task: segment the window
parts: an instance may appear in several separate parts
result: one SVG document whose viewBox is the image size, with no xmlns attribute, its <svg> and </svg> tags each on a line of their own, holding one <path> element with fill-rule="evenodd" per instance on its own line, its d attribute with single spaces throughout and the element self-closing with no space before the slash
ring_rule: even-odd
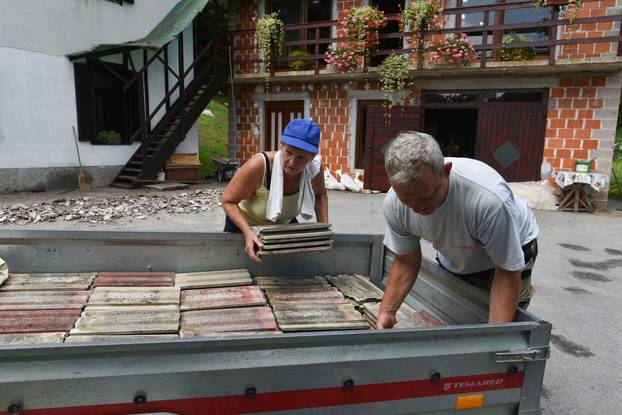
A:
<svg viewBox="0 0 622 415">
<path fill-rule="evenodd" d="M 490 12 L 488 25 L 499 24 L 510 24 L 545 21 L 551 20 L 550 8 L 542 8 L 527 8 L 507 10 L 496 12 Z M 484 12 L 476 12 L 474 13 L 463 13 L 456 23 L 456 27 L 471 27 L 484 25 Z M 521 29 L 517 29 L 510 31 L 513 33 L 524 36 L 531 41 L 548 40 L 548 28 L 544 27 L 543 28 Z M 469 7 L 498 4 L 497 0 L 458 0 L 457 7 Z M 488 45 L 492 42 L 500 43 L 503 36 L 511 32 L 507 32 L 494 32 L 488 39 Z M 469 38 L 474 45 L 481 45 L 482 41 L 481 33 L 469 33 Z M 547 47 L 543 47 L 535 49 L 539 52 L 547 52 Z M 523 0 L 506 0 L 505 3 L 515 3 Z M 493 56 L 491 51 L 487 51 L 487 57 Z"/>
<path fill-rule="evenodd" d="M 104 131 L 114 132 L 120 134 L 122 143 L 127 143 L 138 129 L 138 110 L 139 88 L 136 83 L 127 92 L 124 99 L 123 88 L 125 84 L 118 76 L 129 79 L 133 76 L 133 72 L 125 70 L 123 65 L 108 62 L 99 64 L 91 60 L 84 63 L 74 63 L 78 124 L 78 129 L 80 141 L 90 141 L 94 143 L 99 143 L 98 134 Z"/>
<path fill-rule="evenodd" d="M 385 16 L 399 13 L 404 6 L 405 1 L 401 0 L 370 0 L 369 5 L 385 12 Z M 379 50 L 403 49 L 403 38 L 389 38 L 387 39 L 380 39 Z M 399 33 L 399 22 L 395 20 L 390 20 L 385 27 L 380 30 L 379 34 Z M 379 55 L 371 57 L 370 66 L 379 66 L 388 55 Z"/>
<path fill-rule="evenodd" d="M 298 2 L 294 2 L 290 0 L 266 0 L 266 13 L 279 12 L 281 17 L 286 25 L 293 24 L 299 24 L 328 21 L 332 20 L 332 0 L 303 0 Z M 317 29 L 311 29 L 291 30 L 286 32 L 286 41 L 290 41 L 311 40 L 315 39 Z M 297 46 L 289 48 L 285 53 L 288 55 L 295 50 L 300 50 L 310 55 L 315 55 L 315 48 L 313 44 L 305 46 Z M 319 35 L 320 39 L 329 39 L 331 36 L 331 27 L 319 28 Z M 320 54 L 324 54 L 329 44 L 329 43 L 320 45 Z M 287 62 L 278 65 L 275 67 L 287 67 Z"/>
</svg>

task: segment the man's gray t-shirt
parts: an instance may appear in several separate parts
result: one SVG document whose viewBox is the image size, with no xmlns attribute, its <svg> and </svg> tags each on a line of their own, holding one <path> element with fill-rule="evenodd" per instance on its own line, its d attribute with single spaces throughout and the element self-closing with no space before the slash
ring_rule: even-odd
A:
<svg viewBox="0 0 622 415">
<path fill-rule="evenodd" d="M 449 189 L 447 197 L 443 204 L 430 215 L 419 215 L 401 202 L 392 188 L 388 191 L 384 204 L 384 211 L 387 228 L 384 240 L 384 244 L 398 255 L 406 254 L 419 247 L 419 237 L 429 240 L 439 253 L 439 260 L 446 269 L 457 274 L 469 274 L 493 268 L 497 266 L 509 271 L 518 271 L 524 267 L 524 255 L 521 247 L 536 238 L 539 230 L 533 213 L 524 200 L 514 196 L 504 179 L 491 167 L 477 160 L 462 158 L 445 158 L 445 161 L 452 161 L 452 167 L 449 178 Z"/>
</svg>

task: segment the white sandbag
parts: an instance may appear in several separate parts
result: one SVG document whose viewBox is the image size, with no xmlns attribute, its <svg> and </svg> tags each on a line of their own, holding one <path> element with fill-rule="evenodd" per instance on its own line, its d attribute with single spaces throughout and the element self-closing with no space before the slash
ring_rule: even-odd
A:
<svg viewBox="0 0 622 415">
<path fill-rule="evenodd" d="M 0 259 L 0 286 L 8 277 L 8 266 L 5 261 L 1 258 Z"/>
<path fill-rule="evenodd" d="M 539 182 L 516 182 L 508 183 L 514 194 L 515 195 L 525 200 L 530 208 L 534 209 L 549 210 L 556 210 L 558 201 L 557 197 L 553 193 L 554 189 L 553 189 L 546 180 Z"/>
<path fill-rule="evenodd" d="M 329 190 L 345 190 L 345 187 L 341 184 L 339 182 L 335 177 L 331 175 L 329 168 L 325 168 L 324 173 L 325 187 Z"/>
</svg>

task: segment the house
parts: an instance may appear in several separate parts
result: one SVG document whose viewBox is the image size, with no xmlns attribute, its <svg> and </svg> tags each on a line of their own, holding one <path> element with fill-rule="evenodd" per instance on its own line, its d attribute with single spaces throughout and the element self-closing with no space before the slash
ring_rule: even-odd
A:
<svg viewBox="0 0 622 415">
<path fill-rule="evenodd" d="M 398 12 L 408 6 L 404 0 L 304 0 L 295 3 L 282 0 L 235 0 L 230 3 L 229 31 L 233 47 L 234 112 L 230 114 L 230 155 L 246 161 L 254 152 L 275 149 L 282 128 L 293 116 L 311 117 L 320 124 L 323 135 L 321 153 L 330 170 L 356 171 L 364 175 L 365 188 L 387 190 L 388 184 L 383 166 L 383 145 L 400 130 L 426 131 L 437 137 L 446 155 L 475 157 L 491 165 L 509 181 L 539 181 L 542 162 L 547 160 L 555 171 L 572 171 L 577 161 L 590 160 L 592 171 L 610 174 L 621 86 L 620 31 L 620 9 L 616 0 L 586 1 L 571 22 L 569 10 L 578 2 L 552 0 L 537 7 L 533 1 L 494 1 L 443 0 L 443 25 L 423 32 L 420 42 L 410 42 L 398 24 Z M 339 22 L 355 7 L 373 6 L 383 11 L 389 22 L 380 32 L 379 48 L 353 70 L 345 74 L 325 62 L 325 50 L 345 44 L 344 24 Z M 378 67 L 390 53 L 405 54 L 410 62 L 409 85 L 394 107 L 382 106 L 384 93 L 379 84 Z M 277 10 L 285 24 L 285 57 L 273 60 L 268 72 L 265 58 L 259 54 L 255 34 L 256 19 Z M 435 62 L 429 41 L 443 40 L 454 35 L 466 34 L 478 57 L 468 65 L 440 65 Z M 516 61 L 502 56 L 512 42 L 523 50 L 532 52 L 532 59 Z M 600 192 L 593 197 L 597 207 L 606 208 L 607 192 Z M 309 65 L 299 65 L 296 72 L 288 65 L 295 61 L 306 61 Z"/>
<path fill-rule="evenodd" d="M 227 76 L 222 64 L 219 28 L 219 11 L 205 0 L 33 0 L 19 1 L 3 1 L 0 17 L 0 192 L 77 187 L 78 155 L 93 186 L 113 184 L 120 187 L 132 187 L 155 178 L 173 153 L 196 154 L 198 150 L 197 118 Z"/>
</svg>

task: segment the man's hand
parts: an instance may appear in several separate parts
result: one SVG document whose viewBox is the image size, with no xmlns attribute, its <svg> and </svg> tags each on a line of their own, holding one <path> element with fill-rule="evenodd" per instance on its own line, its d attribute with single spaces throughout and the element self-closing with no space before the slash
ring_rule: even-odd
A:
<svg viewBox="0 0 622 415">
<path fill-rule="evenodd" d="M 389 329 L 393 327 L 397 322 L 394 311 L 388 310 L 380 310 L 379 313 L 376 326 L 377 329 Z"/>
<path fill-rule="evenodd" d="M 253 232 L 249 232 L 245 234 L 245 250 L 252 261 L 257 263 L 261 263 L 261 259 L 256 255 L 255 250 L 255 246 L 259 247 L 259 248 L 263 247 L 263 243 L 259 239 Z"/>
</svg>

